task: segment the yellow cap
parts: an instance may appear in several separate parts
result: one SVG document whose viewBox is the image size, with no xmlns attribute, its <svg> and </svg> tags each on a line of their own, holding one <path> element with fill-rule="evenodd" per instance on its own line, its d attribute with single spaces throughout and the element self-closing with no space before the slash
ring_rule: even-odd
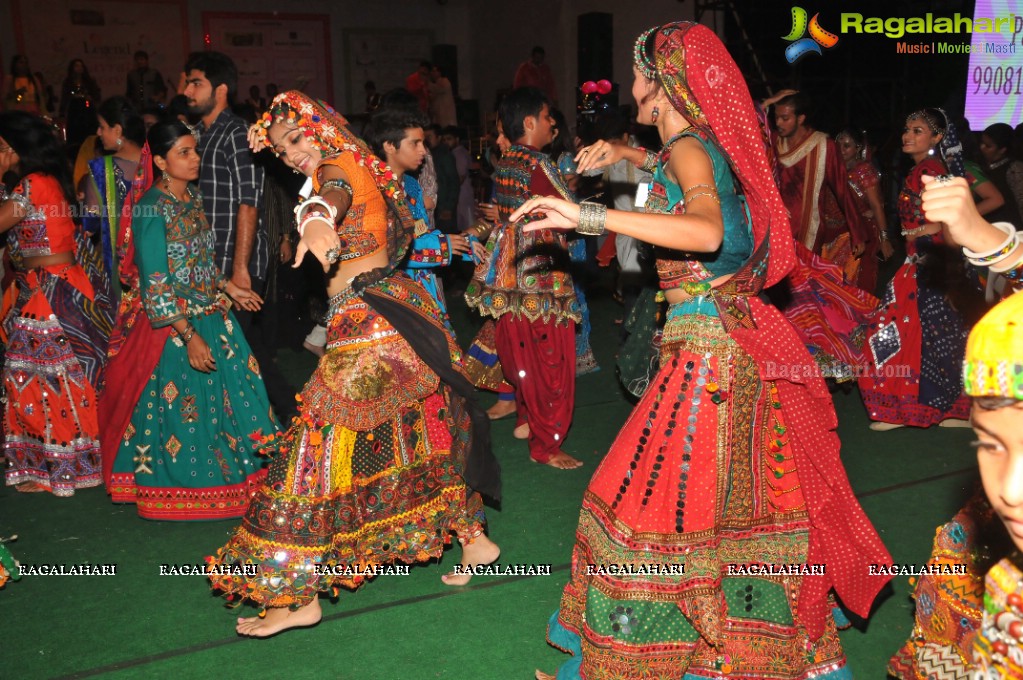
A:
<svg viewBox="0 0 1023 680">
<path fill-rule="evenodd" d="M 963 369 L 964 387 L 967 394 L 972 397 L 996 396 L 1023 400 L 1023 291 L 997 304 L 977 323 L 969 335 Z"/>
</svg>

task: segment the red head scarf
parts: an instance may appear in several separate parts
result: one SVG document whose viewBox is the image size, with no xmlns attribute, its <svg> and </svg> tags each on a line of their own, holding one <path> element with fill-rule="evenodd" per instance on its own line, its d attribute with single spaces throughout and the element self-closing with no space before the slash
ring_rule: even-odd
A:
<svg viewBox="0 0 1023 680">
<path fill-rule="evenodd" d="M 742 75 L 718 37 L 704 25 L 678 21 L 648 30 L 636 42 L 635 66 L 645 77 L 659 81 L 675 108 L 712 140 L 725 156 L 749 205 L 756 250 L 744 266 L 719 290 L 722 296 L 738 296 L 726 306 L 721 319 L 730 334 L 756 361 L 761 370 L 770 363 L 793 368 L 816 365 L 789 322 L 775 308 L 762 302 L 755 294 L 784 278 L 796 262 L 787 212 L 774 181 L 765 146 L 767 141 Z M 813 640 L 822 636 L 829 611 L 828 594 L 833 588 L 848 608 L 866 618 L 876 595 L 890 577 L 870 575 L 870 564 L 891 564 L 891 558 L 853 495 L 840 460 L 834 407 L 823 379 L 793 369 L 786 380 L 775 380 L 811 525 L 807 564 L 826 564 L 826 574 L 803 577 L 797 605 L 797 616 Z"/>
<path fill-rule="evenodd" d="M 649 30 L 642 35 L 636 45 L 636 66 L 646 76 L 659 81 L 675 108 L 720 149 L 732 168 L 750 209 L 754 239 L 757 246 L 768 240 L 769 262 L 763 287 L 774 285 L 788 273 L 795 261 L 788 215 L 776 186 L 766 152 L 764 133 L 743 76 L 718 37 L 706 26 L 688 22 L 675 22 Z M 649 47 L 653 47 L 653 62 L 648 55 Z"/>
</svg>

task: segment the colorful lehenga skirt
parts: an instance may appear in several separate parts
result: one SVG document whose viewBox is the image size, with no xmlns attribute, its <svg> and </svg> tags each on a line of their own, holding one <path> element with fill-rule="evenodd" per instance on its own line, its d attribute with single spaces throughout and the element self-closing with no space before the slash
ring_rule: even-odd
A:
<svg viewBox="0 0 1023 680">
<path fill-rule="evenodd" d="M 253 492 L 265 474 L 264 459 L 257 454 L 264 438 L 278 431 L 260 374 L 259 366 L 232 314 L 219 303 L 190 318 L 197 333 L 209 345 L 217 369 L 205 374 L 190 367 L 186 345 L 176 333 L 167 338 L 160 359 L 144 387 L 120 442 L 108 487 L 113 502 L 136 503 L 140 517 L 157 520 L 216 520 L 243 516 Z"/>
<path fill-rule="evenodd" d="M 845 283 L 850 285 L 857 286 L 862 262 L 862 258 L 857 258 L 853 255 L 851 235 L 845 232 L 829 243 L 822 245 L 821 257 L 835 264 L 842 272 Z"/>
<path fill-rule="evenodd" d="M 700 298 L 671 306 L 663 334 L 661 366 L 585 491 L 572 562 L 572 575 L 547 633 L 551 644 L 576 655 L 559 670 L 558 679 L 609 680 L 613 678 L 849 678 L 834 621 L 829 615 L 822 638 L 811 642 L 796 615 L 801 580 L 799 575 L 763 575 L 755 565 L 807 565 L 810 524 L 776 388 L 760 379 L 757 364 L 725 332 L 712 302 Z"/>
<path fill-rule="evenodd" d="M 951 521 L 937 529 L 928 566 L 938 568 L 918 579 L 913 591 L 915 624 L 911 636 L 888 663 L 888 674 L 900 680 L 955 680 L 969 677 L 975 637 L 981 625 L 984 608 L 984 574 L 994 561 L 990 553 L 1004 554 L 1000 549 L 1011 552 L 1011 546 L 1000 520 L 993 512 L 982 491 L 978 491 Z"/>
<path fill-rule="evenodd" d="M 349 290 L 331 298 L 326 352 L 300 396 L 299 419 L 278 439 L 266 482 L 257 490 L 240 528 L 209 562 L 218 565 L 256 565 L 257 576 L 213 576 L 213 588 L 271 607 L 304 605 L 321 592 L 337 587 L 358 588 L 371 568 L 394 562 L 413 563 L 439 557 L 452 535 L 475 536 L 482 530 L 483 512 L 480 496 L 466 488 L 456 442 L 470 431 L 467 413 L 451 406 L 451 393 L 393 326 L 364 300 Z M 444 328 L 440 311 L 428 293 L 402 273 L 394 273 L 373 288 L 419 311 L 435 328 Z M 453 360 L 459 357 L 453 336 L 446 333 Z"/>
<path fill-rule="evenodd" d="M 962 392 L 961 365 L 965 352 L 967 332 L 963 319 L 950 304 L 944 292 L 927 284 L 926 256 L 932 247 L 928 237 L 920 237 L 916 242 L 921 249 L 918 254 L 916 247 L 888 284 L 884 297 L 868 328 L 864 352 L 868 369 L 858 381 L 861 395 L 871 420 L 921 427 L 928 427 L 948 418 L 965 419 L 969 417 L 970 401 Z"/>
<path fill-rule="evenodd" d="M 874 296 L 844 281 L 842 270 L 835 264 L 814 254 L 796 242 L 797 263 L 787 278 L 791 292 L 791 300 L 783 309 L 784 315 L 794 326 L 813 358 L 821 377 L 844 381 L 851 380 L 855 374 L 853 368 L 863 364 L 863 340 L 869 315 L 875 310 L 878 302 Z"/>
<path fill-rule="evenodd" d="M 495 392 L 513 394 L 514 390 L 504 377 L 503 369 L 498 356 L 496 346 L 496 323 L 494 319 L 488 318 L 484 322 L 467 351 L 463 362 L 465 371 L 471 382 L 479 389 Z"/>
<path fill-rule="evenodd" d="M 32 482 L 47 488 L 56 496 L 72 496 L 76 490 L 101 484 L 99 432 L 95 386 L 102 376 L 111 324 L 111 313 L 105 291 L 99 291 L 79 264 L 64 264 L 16 272 L 15 282 L 7 293 L 3 321 L 7 344 L 3 375 L 6 403 L 4 412 L 6 472 L 7 485 Z"/>
</svg>

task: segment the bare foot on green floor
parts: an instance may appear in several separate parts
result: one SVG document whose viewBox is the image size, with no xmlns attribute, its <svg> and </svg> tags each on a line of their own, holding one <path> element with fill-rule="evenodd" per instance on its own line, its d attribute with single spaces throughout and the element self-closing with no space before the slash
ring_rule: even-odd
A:
<svg viewBox="0 0 1023 680">
<path fill-rule="evenodd" d="M 517 439 L 524 440 L 529 438 L 530 434 L 530 428 L 528 423 L 524 423 L 516 427 L 513 431 L 513 437 Z"/>
<path fill-rule="evenodd" d="M 500 547 L 485 535 L 481 534 L 468 544 L 462 544 L 462 557 L 458 573 L 452 572 L 441 577 L 443 583 L 450 586 L 462 586 L 467 585 L 472 577 L 472 573 L 465 573 L 466 569 L 476 566 L 482 566 L 490 564 L 497 560 L 500 555 Z"/>
<path fill-rule="evenodd" d="M 29 481 L 17 484 L 15 487 L 18 492 L 27 493 L 37 493 L 49 491 L 49 488 L 36 482 Z"/>
<path fill-rule="evenodd" d="M 288 629 L 312 626 L 320 621 L 322 614 L 318 599 L 314 598 L 310 603 L 301 607 L 297 610 L 293 611 L 286 607 L 268 608 L 264 617 L 239 618 L 235 629 L 239 635 L 254 637 L 268 637 Z"/>
<path fill-rule="evenodd" d="M 536 680 L 556 680 L 556 676 L 545 673 L 539 670 L 536 670 L 535 675 Z"/>
<path fill-rule="evenodd" d="M 583 466 L 583 462 L 562 451 L 557 451 L 545 464 L 558 469 L 575 469 Z"/>
<path fill-rule="evenodd" d="M 499 400 L 487 410 L 488 417 L 492 420 L 499 420 L 509 416 L 516 412 L 516 402 L 512 400 Z"/>
</svg>

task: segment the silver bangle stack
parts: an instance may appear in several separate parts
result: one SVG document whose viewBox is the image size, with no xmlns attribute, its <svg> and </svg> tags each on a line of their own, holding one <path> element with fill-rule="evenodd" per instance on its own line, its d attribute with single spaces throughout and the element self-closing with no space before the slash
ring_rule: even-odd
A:
<svg viewBox="0 0 1023 680">
<path fill-rule="evenodd" d="M 583 201 L 580 205 L 579 221 L 576 230 L 579 234 L 596 236 L 605 233 L 606 227 L 607 207 L 601 203 Z"/>
</svg>

